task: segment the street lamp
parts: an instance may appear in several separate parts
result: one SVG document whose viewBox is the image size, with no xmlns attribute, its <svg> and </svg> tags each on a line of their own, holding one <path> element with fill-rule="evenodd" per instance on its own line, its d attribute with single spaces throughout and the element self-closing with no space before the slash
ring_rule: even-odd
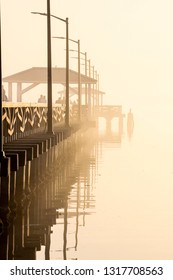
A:
<svg viewBox="0 0 173 280">
<path fill-rule="evenodd" d="M 99 75 L 97 72 L 97 110 L 99 106 L 99 98 L 100 100 L 99 95 L 100 97 L 99 90 Z"/>
<path fill-rule="evenodd" d="M 81 117 L 81 81 L 80 60 L 80 40 L 77 41 L 69 38 L 66 37 L 68 36 L 64 37 L 55 36 L 52 38 L 61 39 L 66 39 L 67 42 L 67 40 L 78 44 L 78 52 L 77 50 L 78 54 L 78 120 L 80 123 Z M 66 54 L 68 51 L 68 58 L 69 56 L 69 47 L 68 50 L 66 46 Z"/>
<path fill-rule="evenodd" d="M 2 117 L 3 113 L 2 102 L 3 91 L 2 84 L 2 62 L 1 43 L 1 4 L 0 7 L 0 176 L 3 177 L 5 177 L 9 176 L 10 170 L 10 160 L 8 157 L 7 158 L 3 149 L 3 143 L 4 139 L 3 134 L 3 122 Z M 2 199 L 1 193 L 2 195 L 2 190 L 7 190 L 8 195 L 9 193 L 9 183 L 7 188 L 6 183 L 6 179 L 5 181 L 1 178 L 0 195 L 0 200 L 1 200 L 0 204 L 2 201 L 1 197 Z M 2 210 L 1 208 L 0 211 Z"/>
<path fill-rule="evenodd" d="M 66 44 L 66 50 L 67 48 L 66 55 L 66 106 L 65 123 L 68 128 L 69 126 L 69 53 L 68 48 L 69 50 L 68 34 L 69 30 L 68 29 L 68 18 L 64 19 L 61 18 L 50 14 L 50 0 L 47 0 L 47 15 L 46 13 L 32 12 L 33 14 L 37 14 L 47 16 L 47 27 L 48 31 L 47 40 L 48 46 L 47 50 L 48 60 L 48 133 L 53 133 L 52 130 L 52 76 L 51 57 L 51 30 L 50 17 L 52 17 L 62 21 L 66 23 L 66 39 L 67 37 Z"/>
<path fill-rule="evenodd" d="M 2 159 L 5 155 L 4 156 L 3 145 L 3 129 L 2 116 L 3 112 L 1 111 L 3 111 L 2 106 L 2 69 L 1 60 L 2 62 L 1 57 L 1 13 L 0 16 L 0 159 Z"/>
<path fill-rule="evenodd" d="M 83 53 L 85 52 L 81 52 L 79 53 L 85 56 L 85 59 L 81 58 L 79 59 L 85 60 L 85 63 L 81 65 L 85 65 L 85 76 L 87 76 L 87 60 L 88 62 L 87 57 L 87 52 Z M 87 105 L 87 84 L 85 84 L 85 105 Z M 77 52 L 78 52 L 78 51 L 71 49 L 68 51 Z M 75 58 L 77 57 L 72 57 Z"/>
<path fill-rule="evenodd" d="M 5 153 L 3 149 L 3 124 L 2 117 L 3 113 L 2 102 L 3 91 L 2 84 L 2 62 L 1 45 L 1 5 L 0 8 L 0 161 L 1 163 L 3 159 L 6 158 L 5 155 Z"/>
<path fill-rule="evenodd" d="M 50 11 L 50 0 L 47 0 L 47 63 L 48 71 L 47 75 L 48 83 L 48 118 L 48 133 L 52 134 L 53 133 L 52 126 L 52 70 L 51 53 L 51 28 Z"/>
</svg>

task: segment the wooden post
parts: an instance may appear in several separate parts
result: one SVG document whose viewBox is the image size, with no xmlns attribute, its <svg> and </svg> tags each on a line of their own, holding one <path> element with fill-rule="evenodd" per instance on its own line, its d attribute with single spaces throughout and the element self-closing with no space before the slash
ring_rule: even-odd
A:
<svg viewBox="0 0 173 280">
<path fill-rule="evenodd" d="M 12 103 L 12 82 L 9 82 L 8 85 L 8 101 L 11 101 Z"/>
<path fill-rule="evenodd" d="M 17 102 L 22 102 L 22 84 L 21 83 L 17 83 Z"/>
</svg>

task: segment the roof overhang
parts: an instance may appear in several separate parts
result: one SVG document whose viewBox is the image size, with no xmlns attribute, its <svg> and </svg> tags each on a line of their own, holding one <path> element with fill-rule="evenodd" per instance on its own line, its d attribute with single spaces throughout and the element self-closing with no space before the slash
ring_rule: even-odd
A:
<svg viewBox="0 0 173 280">
<path fill-rule="evenodd" d="M 14 83 L 33 83 L 40 84 L 47 83 L 47 67 L 32 67 L 34 68 L 27 69 L 23 71 L 17 73 L 3 78 L 3 82 Z M 52 83 L 57 84 L 61 84 L 65 85 L 66 83 L 66 68 L 59 68 L 55 67 L 53 68 L 52 69 Z M 71 70 L 69 70 L 69 84 L 78 84 L 78 72 Z M 96 84 L 97 80 L 82 74 L 81 73 L 80 78 L 81 84 Z"/>
</svg>

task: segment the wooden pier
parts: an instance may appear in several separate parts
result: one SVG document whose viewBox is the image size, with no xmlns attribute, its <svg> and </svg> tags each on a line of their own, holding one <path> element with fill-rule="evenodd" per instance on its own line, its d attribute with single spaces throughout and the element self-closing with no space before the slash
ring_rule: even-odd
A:
<svg viewBox="0 0 173 280">
<path fill-rule="evenodd" d="M 92 118 L 88 118 L 86 105 L 82 106 L 82 120 L 79 124 L 77 120 L 76 107 L 71 108 L 70 128 L 64 125 L 64 108 L 56 104 L 53 108 L 53 116 L 54 132 L 50 134 L 46 132 L 47 124 L 45 104 L 26 104 L 22 103 L 16 104 L 5 102 L 3 104 L 3 129 L 4 143 L 3 147 L 5 156 L 0 164 L 0 242 L 1 251 L 0 254 L 0 259 L 35 259 L 37 251 L 41 249 L 41 245 L 45 245 L 45 259 L 49 259 L 49 253 L 51 229 L 56 222 L 58 215 L 57 209 L 63 207 L 69 191 L 74 183 L 75 179 L 73 168 L 73 162 L 78 150 L 80 150 L 79 139 L 83 139 L 83 143 L 91 141 L 90 132 L 91 127 L 96 126 L 98 117 L 102 117 L 109 118 L 118 117 L 120 130 L 122 132 L 123 115 L 121 106 L 109 106 L 95 110 L 95 114 Z M 59 179 L 60 181 L 58 191 L 54 184 L 48 185 L 53 179 L 55 181 L 57 168 L 60 175 Z M 68 170 L 62 175 L 61 167 L 65 161 Z M 88 185 L 86 177 L 86 186 Z"/>
</svg>

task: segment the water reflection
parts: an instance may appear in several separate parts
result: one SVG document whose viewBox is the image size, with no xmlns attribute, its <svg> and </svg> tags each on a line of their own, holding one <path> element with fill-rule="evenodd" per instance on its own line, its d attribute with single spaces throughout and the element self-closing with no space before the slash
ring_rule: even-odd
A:
<svg viewBox="0 0 173 280">
<path fill-rule="evenodd" d="M 35 259 L 41 259 L 45 260 L 56 259 L 78 259 L 79 227 L 85 230 L 86 222 L 86 217 L 95 213 L 95 206 L 96 202 L 95 191 L 95 185 L 100 174 L 98 172 L 98 163 L 102 157 L 102 147 L 103 143 L 110 142 L 120 146 L 123 132 L 122 127 L 118 131 L 112 131 L 110 128 L 100 134 L 94 129 L 87 131 L 82 130 L 71 136 L 52 149 L 27 164 L 25 172 L 26 176 L 24 181 L 23 174 L 24 167 L 20 167 L 20 170 L 13 174 L 16 179 L 16 189 L 11 203 L 15 205 L 14 215 L 11 215 L 7 225 L 0 219 L 0 259 L 18 260 Z"/>
<path fill-rule="evenodd" d="M 135 134 L 133 134 L 133 141 L 128 141 L 127 118 L 123 130 L 113 129 L 106 132 L 109 137 L 105 135 L 103 129 L 99 136 L 96 131 L 81 131 L 62 142 L 49 153 L 45 153 L 39 158 L 33 161 L 25 167 L 29 178 L 24 181 L 22 177 L 18 176 L 22 174 L 23 167 L 12 177 L 16 179 L 16 191 L 11 203 L 16 206 L 16 210 L 10 218 L 8 227 L 1 216 L 0 225 L 0 259 L 7 259 L 112 259 L 172 259 L 172 242 L 173 228 L 170 222 L 173 218 L 172 199 L 173 194 L 172 187 L 173 178 L 172 167 L 172 143 L 173 135 L 169 127 L 167 133 L 160 129 L 158 134 L 149 123 L 135 121 Z"/>
</svg>

